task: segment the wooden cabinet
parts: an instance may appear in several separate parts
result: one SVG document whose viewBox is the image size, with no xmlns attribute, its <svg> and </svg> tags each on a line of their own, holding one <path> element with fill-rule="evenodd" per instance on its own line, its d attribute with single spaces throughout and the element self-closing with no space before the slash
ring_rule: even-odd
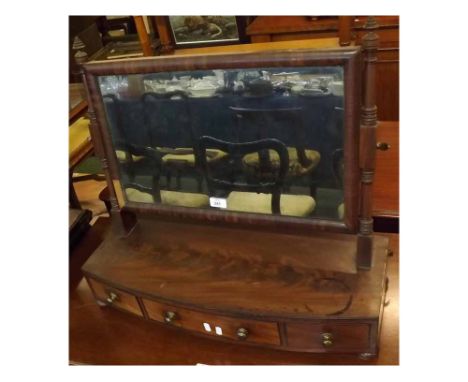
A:
<svg viewBox="0 0 468 382">
<path fill-rule="evenodd" d="M 351 364 L 368 365 L 398 365 L 399 332 L 398 321 L 398 304 L 399 300 L 398 285 L 399 254 L 398 235 L 388 235 L 390 239 L 390 246 L 394 251 L 394 255 L 389 258 L 389 275 L 390 282 L 387 298 L 391 303 L 386 307 L 381 334 L 379 357 L 373 360 L 364 361 L 352 354 L 340 354 L 300 352 L 277 351 L 277 348 L 269 348 L 243 345 L 242 341 L 230 341 L 214 340 L 211 336 L 193 335 L 191 331 L 179 330 L 171 325 L 162 324 L 110 308 L 97 306 L 90 289 L 84 279 L 80 284 L 76 283 L 70 293 L 69 324 L 69 359 L 72 364 L 105 365 L 137 364 L 142 365 L 193 365 L 197 364 L 220 365 L 347 365 Z M 109 225 L 109 218 L 99 218 L 70 256 L 70 280 L 76 279 L 76 275 L 81 275 L 79 259 L 90 256 L 102 241 L 102 237 Z M 294 333 L 290 329 L 288 333 L 290 337 Z"/>
<path fill-rule="evenodd" d="M 390 218 L 399 218 L 399 123 L 394 121 L 380 121 L 377 130 L 377 142 L 388 146 L 383 146 L 384 150 L 377 151 L 376 156 L 376 174 L 374 182 L 373 201 L 374 216 Z"/>
<path fill-rule="evenodd" d="M 122 242 L 112 229 L 105 242 L 84 265 L 83 271 L 99 304 L 138 315 L 153 323 L 181 329 L 217 340 L 303 352 L 377 354 L 378 330 L 382 315 L 384 298 L 388 239 L 376 236 L 374 243 L 374 263 L 371 269 L 344 272 L 343 264 L 328 263 L 327 268 L 319 270 L 304 261 L 305 257 L 317 258 L 321 250 L 316 239 L 290 235 L 259 232 L 250 235 L 242 242 L 230 240 L 243 234 L 242 230 L 217 227 L 197 226 L 190 224 L 146 221 L 130 241 Z M 336 234 L 333 240 L 328 240 L 330 253 L 352 248 L 354 244 L 348 240 L 342 242 Z M 279 256 L 275 252 L 293 239 L 292 248 L 308 248 L 306 253 L 293 252 Z M 270 244 L 260 252 L 252 253 L 253 242 Z M 179 246 L 171 248 L 176 237 L 179 243 L 190 243 L 189 247 Z M 219 257 L 231 267 L 225 270 L 220 269 Z M 265 270 L 261 270 L 258 264 L 264 264 Z M 147 240 L 141 245 L 144 236 Z"/>
<path fill-rule="evenodd" d="M 376 99 L 379 120 L 392 121 L 399 121 L 399 16 L 377 16 L 376 19 L 378 24 L 379 46 L 377 54 L 376 83 L 377 90 Z M 330 39 L 335 37 L 340 39 L 333 42 L 335 46 L 343 43 L 343 33 L 340 29 L 340 20 L 339 16 L 333 17 L 287 16 L 259 16 L 247 27 L 246 32 L 252 43 L 313 39 Z M 356 16 L 351 25 L 351 41 L 357 45 L 361 44 L 362 37 L 366 32 L 364 28 L 367 17 L 363 16 Z"/>
</svg>

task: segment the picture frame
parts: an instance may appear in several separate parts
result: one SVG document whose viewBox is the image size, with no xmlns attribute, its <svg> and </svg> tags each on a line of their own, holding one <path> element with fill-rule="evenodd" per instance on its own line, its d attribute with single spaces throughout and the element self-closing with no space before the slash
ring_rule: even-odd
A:
<svg viewBox="0 0 468 382">
<path fill-rule="evenodd" d="M 227 45 L 238 44 L 247 42 L 245 32 L 246 21 L 244 16 L 156 16 L 156 26 L 158 30 L 164 46 L 171 47 L 167 50 L 208 46 Z"/>
</svg>

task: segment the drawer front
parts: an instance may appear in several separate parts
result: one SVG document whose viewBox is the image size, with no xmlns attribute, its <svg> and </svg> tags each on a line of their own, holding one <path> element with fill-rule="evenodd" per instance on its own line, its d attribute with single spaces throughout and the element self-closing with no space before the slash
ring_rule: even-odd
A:
<svg viewBox="0 0 468 382">
<path fill-rule="evenodd" d="M 259 343 L 275 345 L 280 345 L 280 340 L 277 323 L 271 322 L 265 322 L 240 319 L 204 313 L 187 309 L 172 306 L 145 299 L 143 299 L 143 304 L 150 319 L 160 322 L 180 327 L 197 332 L 217 337 L 221 337 L 244 342 Z"/>
<path fill-rule="evenodd" d="M 366 352 L 370 347 L 370 324 L 351 324 L 332 323 L 328 324 L 302 323 L 287 324 L 287 339 L 288 347 L 298 349 L 328 352 Z"/>
<path fill-rule="evenodd" d="M 94 292 L 96 298 L 106 304 L 113 306 L 140 316 L 144 316 L 137 301 L 136 297 L 132 295 L 112 287 L 108 286 L 90 278 L 86 279 Z"/>
</svg>

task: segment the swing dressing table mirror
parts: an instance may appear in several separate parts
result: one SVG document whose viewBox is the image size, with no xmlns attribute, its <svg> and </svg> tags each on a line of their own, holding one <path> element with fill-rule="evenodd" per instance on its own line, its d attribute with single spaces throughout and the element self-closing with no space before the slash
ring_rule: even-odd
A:
<svg viewBox="0 0 468 382">
<path fill-rule="evenodd" d="M 355 353 L 365 357 L 376 356 L 386 288 L 387 239 L 372 234 L 371 198 L 375 145 L 376 113 L 373 81 L 377 38 L 372 31 L 363 40 L 363 49 L 356 47 L 320 50 L 279 50 L 245 53 L 157 57 L 109 62 L 92 62 L 84 65 L 84 78 L 89 93 L 93 141 L 105 169 L 111 200 L 112 229 L 103 243 L 84 265 L 83 271 L 98 303 L 138 315 L 147 320 L 215 339 L 295 351 L 330 353 Z"/>
</svg>

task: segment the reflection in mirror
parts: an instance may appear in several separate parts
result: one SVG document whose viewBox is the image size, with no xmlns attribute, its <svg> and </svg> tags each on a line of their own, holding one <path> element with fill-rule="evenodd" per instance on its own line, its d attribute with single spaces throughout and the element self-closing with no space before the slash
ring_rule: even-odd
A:
<svg viewBox="0 0 468 382">
<path fill-rule="evenodd" d="M 312 218 L 343 220 L 345 207 L 343 200 L 343 112 L 343 68 L 338 66 L 324 67 L 272 68 L 155 73 L 143 75 L 101 76 L 99 81 L 109 129 L 119 166 L 121 181 L 128 202 L 161 204 L 166 205 Z"/>
</svg>

